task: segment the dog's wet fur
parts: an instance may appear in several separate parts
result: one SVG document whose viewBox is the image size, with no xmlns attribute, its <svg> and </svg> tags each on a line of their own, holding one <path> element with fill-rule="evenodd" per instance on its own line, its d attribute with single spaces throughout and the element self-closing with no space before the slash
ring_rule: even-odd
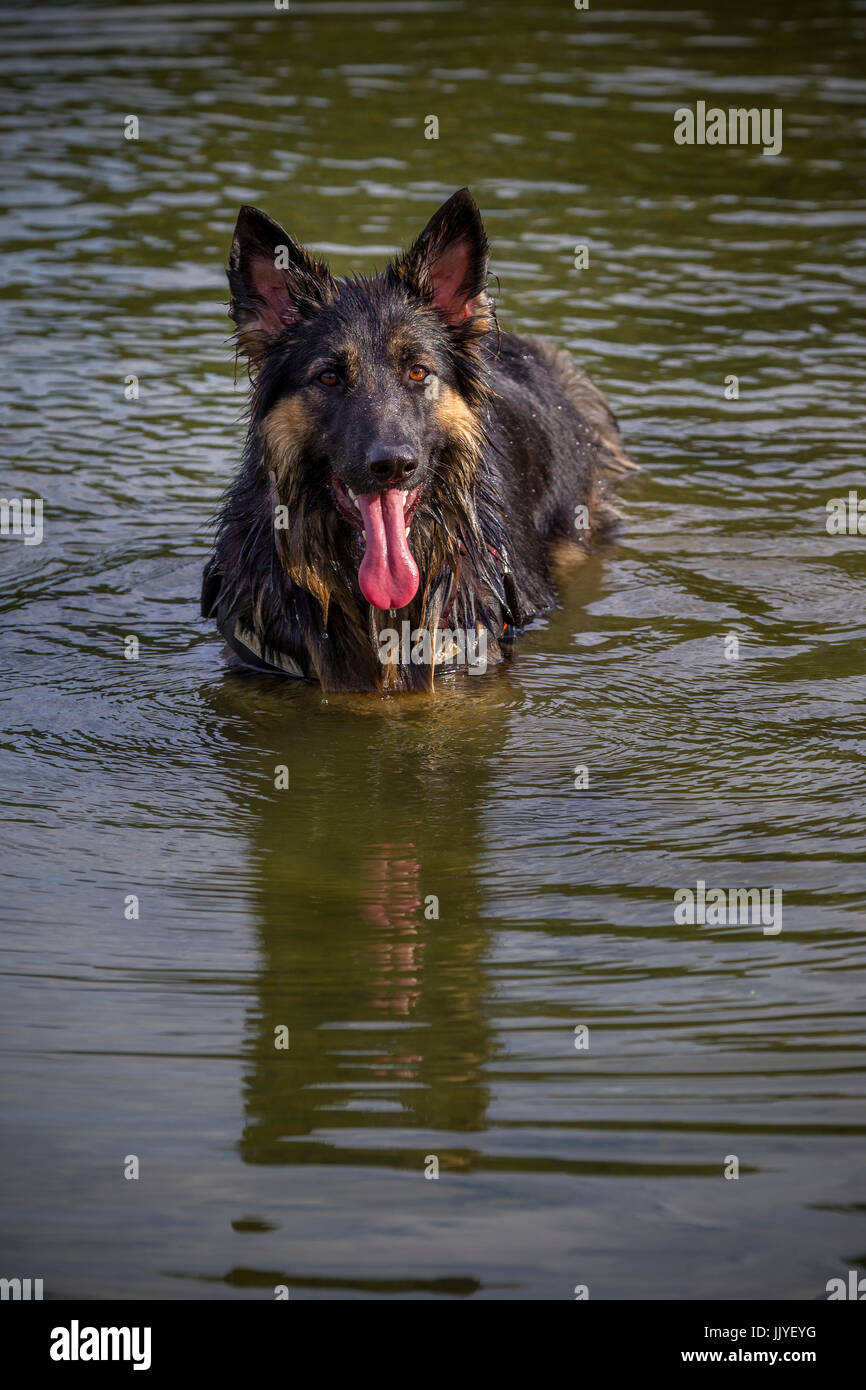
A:
<svg viewBox="0 0 866 1390">
<path fill-rule="evenodd" d="M 500 332 L 488 290 L 488 247 L 479 211 L 465 188 L 441 206 L 413 245 L 378 276 L 337 279 L 264 212 L 245 206 L 238 215 L 228 271 L 237 349 L 247 357 L 253 383 L 244 463 L 221 508 L 215 549 L 203 575 L 202 614 L 214 618 L 236 657 L 246 665 L 319 680 L 326 691 L 431 690 L 436 667 L 392 654 L 383 662 L 379 632 L 409 622 L 412 630 L 446 627 L 484 635 L 488 661 L 500 658 L 517 628 L 556 603 L 552 553 L 565 542 L 586 550 L 610 534 L 618 518 L 609 487 L 635 468 L 623 450 L 616 422 L 602 395 L 566 353 L 536 339 Z"/>
</svg>

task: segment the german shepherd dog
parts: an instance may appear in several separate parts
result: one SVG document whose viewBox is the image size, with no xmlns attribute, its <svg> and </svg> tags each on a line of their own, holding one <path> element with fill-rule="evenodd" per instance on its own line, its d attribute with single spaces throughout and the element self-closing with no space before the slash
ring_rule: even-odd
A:
<svg viewBox="0 0 866 1390">
<path fill-rule="evenodd" d="M 436 668 L 461 659 L 473 668 L 504 655 L 516 628 L 555 604 L 551 550 L 557 541 L 585 550 L 610 533 L 617 519 L 608 486 L 634 468 L 622 447 L 616 421 L 602 396 L 563 349 L 500 331 L 487 289 L 488 247 L 478 208 L 466 188 L 443 203 L 413 245 L 376 277 L 337 279 L 264 212 L 245 205 L 237 218 L 228 272 L 237 351 L 246 355 L 253 384 L 245 459 L 220 513 L 215 549 L 203 576 L 202 605 L 244 666 L 318 680 L 329 691 L 430 690 Z"/>
</svg>

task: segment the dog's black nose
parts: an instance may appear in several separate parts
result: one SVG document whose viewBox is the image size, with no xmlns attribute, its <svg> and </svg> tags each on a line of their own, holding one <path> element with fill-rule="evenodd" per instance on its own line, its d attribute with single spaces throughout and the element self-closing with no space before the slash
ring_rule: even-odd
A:
<svg viewBox="0 0 866 1390">
<path fill-rule="evenodd" d="M 367 461 L 370 472 L 377 481 L 387 484 L 399 484 L 411 477 L 418 467 L 418 461 L 410 445 L 387 445 L 378 447 L 372 451 Z"/>
</svg>

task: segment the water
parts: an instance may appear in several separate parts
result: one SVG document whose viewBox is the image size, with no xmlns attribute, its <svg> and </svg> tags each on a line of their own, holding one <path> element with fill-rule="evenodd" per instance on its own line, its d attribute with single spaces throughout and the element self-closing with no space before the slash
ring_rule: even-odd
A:
<svg viewBox="0 0 866 1390">
<path fill-rule="evenodd" d="M 826 500 L 866 486 L 862 459 L 865 229 L 863 5 L 698 4 L 685 8 L 499 4 L 294 4 L 286 15 L 263 3 L 6 8 L 0 63 L 5 180 L 4 495 L 45 498 L 44 543 L 0 545 L 4 748 L 2 1274 L 45 1278 L 46 1297 L 268 1298 L 285 1282 L 294 1297 L 570 1297 L 579 1283 L 595 1298 L 824 1298 L 826 1280 L 866 1261 L 863 1080 L 864 537 L 826 534 Z M 562 608 L 526 635 L 509 666 L 442 684 L 434 700 L 325 696 L 317 687 L 227 674 L 216 634 L 196 616 L 211 513 L 239 457 L 245 380 L 233 381 L 223 267 L 238 204 L 259 203 L 344 271 L 380 266 L 461 183 L 473 186 L 493 244 L 503 322 L 570 346 L 613 401 L 642 476 L 628 486 L 623 540 L 565 579 Z M 696 100 L 784 109 L 783 153 L 673 145 L 673 109 Z M 783 927 L 674 925 L 673 891 L 706 884 L 783 890 Z M 123 139 L 125 115 L 139 115 L 140 141 Z M 427 115 L 439 116 L 439 141 L 424 139 Z"/>
</svg>

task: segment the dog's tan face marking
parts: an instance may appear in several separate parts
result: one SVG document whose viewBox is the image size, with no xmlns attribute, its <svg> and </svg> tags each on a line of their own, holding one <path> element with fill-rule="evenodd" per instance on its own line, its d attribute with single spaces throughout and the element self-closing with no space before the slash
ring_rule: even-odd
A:
<svg viewBox="0 0 866 1390">
<path fill-rule="evenodd" d="M 304 393 L 298 393 L 282 399 L 270 410 L 263 423 L 263 432 L 268 456 L 279 478 L 285 474 L 299 456 L 314 431 L 316 422 L 304 399 Z"/>
<path fill-rule="evenodd" d="M 405 371 L 417 362 L 423 362 L 426 355 L 425 350 L 418 345 L 416 335 L 398 332 L 389 337 L 387 345 L 387 358 L 390 366 L 397 376 L 402 377 Z"/>
<path fill-rule="evenodd" d="M 434 402 L 434 412 L 437 422 L 445 435 L 454 440 L 468 452 L 476 453 L 480 443 L 478 432 L 479 428 L 476 415 L 457 391 L 442 382 L 434 382 L 431 386 Z"/>
<path fill-rule="evenodd" d="M 352 340 L 337 340 L 329 344 L 328 359 L 322 358 L 312 363 L 310 369 L 312 376 L 318 377 L 320 371 L 335 370 L 340 380 L 350 386 L 355 384 L 361 372 L 363 361 L 363 357 L 356 344 Z"/>
</svg>

